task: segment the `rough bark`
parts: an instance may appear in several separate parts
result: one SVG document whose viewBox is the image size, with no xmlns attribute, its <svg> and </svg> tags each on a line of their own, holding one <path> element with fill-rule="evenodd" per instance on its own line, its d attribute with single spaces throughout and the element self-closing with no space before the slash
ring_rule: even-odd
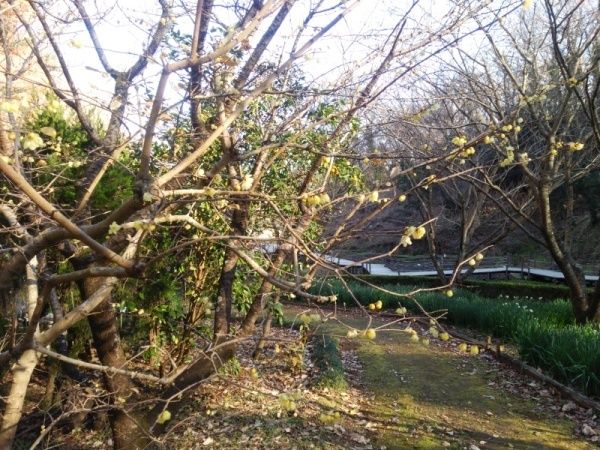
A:
<svg viewBox="0 0 600 450">
<path fill-rule="evenodd" d="M 102 365 L 118 368 L 125 368 L 127 361 L 121 341 L 117 325 L 115 312 L 111 301 L 112 297 L 109 291 L 102 301 L 88 317 L 95 347 Z M 112 430 L 115 449 L 128 448 L 139 432 L 138 425 L 127 410 L 115 407 L 109 414 L 109 418 Z M 131 381 L 128 375 L 104 373 L 106 388 L 111 395 L 111 401 L 116 405 L 121 405 L 127 401 L 130 405 L 136 403 L 132 401 Z M 79 285 L 83 298 L 88 298 L 102 286 L 105 280 L 101 278 L 89 278 L 82 281 Z"/>
<path fill-rule="evenodd" d="M 225 256 L 219 281 L 218 293 L 215 307 L 214 334 L 214 341 L 215 345 L 223 341 L 224 338 L 229 332 L 231 320 L 231 311 L 233 300 L 233 286 L 235 278 L 236 269 L 239 257 L 230 246 L 240 245 L 238 240 L 230 240 L 225 252 Z M 238 203 L 239 209 L 234 210 L 232 221 L 232 226 L 233 234 L 240 236 L 244 236 L 246 232 L 248 217 L 248 203 Z"/>
</svg>

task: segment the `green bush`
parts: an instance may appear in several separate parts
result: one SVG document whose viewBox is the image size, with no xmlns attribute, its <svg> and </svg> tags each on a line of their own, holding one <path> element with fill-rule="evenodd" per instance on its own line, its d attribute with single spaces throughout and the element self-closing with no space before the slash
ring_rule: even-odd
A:
<svg viewBox="0 0 600 450">
<path fill-rule="evenodd" d="M 328 335 L 317 335 L 313 338 L 312 343 L 314 348 L 313 353 L 313 359 L 318 372 L 314 385 L 316 388 L 327 388 L 337 390 L 347 390 L 349 386 L 347 382 L 339 352 L 339 342 Z"/>
<path fill-rule="evenodd" d="M 569 290 L 567 286 L 547 283 L 522 280 L 490 280 L 468 279 L 459 287 L 474 292 L 484 297 L 495 298 L 502 296 L 507 297 L 523 298 L 527 297 L 546 300 L 569 299 Z M 434 277 L 401 276 L 397 277 L 362 275 L 357 277 L 371 284 L 379 286 L 383 285 L 426 288 L 434 288 L 440 286 L 440 280 Z"/>
</svg>

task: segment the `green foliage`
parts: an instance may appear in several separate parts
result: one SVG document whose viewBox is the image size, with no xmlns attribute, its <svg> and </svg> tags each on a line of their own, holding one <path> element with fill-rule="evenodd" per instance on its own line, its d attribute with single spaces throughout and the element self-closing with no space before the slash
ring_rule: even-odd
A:
<svg viewBox="0 0 600 450">
<path fill-rule="evenodd" d="M 284 325 L 284 316 L 282 306 L 283 305 L 279 302 L 273 302 L 269 304 L 269 309 L 274 319 L 280 327 Z"/>
<path fill-rule="evenodd" d="M 497 337 L 512 338 L 517 331 L 519 322 L 527 321 L 534 317 L 539 318 L 547 323 L 562 326 L 573 322 L 571 306 L 569 302 L 559 300 L 555 301 L 543 302 L 529 298 L 516 298 L 510 299 L 503 295 L 492 301 L 468 290 L 461 289 L 454 292 L 454 296 L 450 298 L 438 291 L 420 293 L 414 297 L 422 307 L 428 311 L 448 310 L 448 320 L 457 325 L 476 328 L 494 333 Z M 402 306 L 415 313 L 420 313 L 420 307 L 410 298 L 397 296 L 381 292 L 359 283 L 349 283 L 352 292 L 364 307 L 381 299 L 384 309 L 395 309 Z M 338 295 L 338 304 L 345 304 L 350 307 L 355 303 L 351 296 L 338 281 L 332 281 L 318 289 L 313 288 L 314 292 L 319 291 L 321 295 Z M 381 288 L 400 294 L 408 294 L 415 286 L 380 285 Z"/>
<path fill-rule="evenodd" d="M 313 360 L 318 372 L 313 385 L 318 388 L 327 388 L 335 390 L 347 390 L 349 386 L 347 382 L 339 352 L 339 342 L 328 335 L 317 335 L 312 339 L 313 349 Z"/>
<path fill-rule="evenodd" d="M 242 367 L 240 362 L 238 358 L 234 357 L 227 361 L 224 365 L 219 368 L 218 372 L 223 375 L 233 377 L 237 377 L 241 373 Z"/>
<path fill-rule="evenodd" d="M 467 290 L 454 290 L 454 296 L 450 298 L 438 291 L 417 294 L 415 298 L 426 311 L 447 311 L 445 318 L 452 324 L 476 329 L 507 340 L 517 346 L 521 358 L 535 367 L 539 367 L 547 371 L 559 381 L 573 385 L 589 395 L 600 395 L 600 330 L 597 324 L 589 324 L 585 326 L 574 326 L 570 302 L 563 300 L 540 301 L 539 297 L 513 298 L 500 294 L 494 301 Z M 416 302 L 407 297 L 399 297 L 383 293 L 358 283 L 348 283 L 353 293 L 365 306 L 380 299 L 386 308 L 395 308 L 400 305 L 419 315 L 421 311 Z M 337 294 L 338 301 L 350 305 L 352 300 L 339 281 L 332 281 L 312 290 L 318 291 L 323 295 Z M 402 294 L 406 294 L 413 289 L 407 286 L 383 285 L 382 288 Z"/>
<path fill-rule="evenodd" d="M 84 152 L 93 148 L 94 144 L 77 119 L 64 108 L 63 104 L 59 102 L 57 107 L 53 107 L 51 103 L 59 99 L 49 94 L 47 106 L 39 110 L 26 125 L 26 129 L 30 131 L 39 132 L 42 127 L 52 127 L 56 132 L 57 136 L 54 142 L 46 139 L 46 149 L 63 155 L 69 157 L 82 151 Z M 100 131 L 102 128 L 98 119 L 94 124 Z"/>
<path fill-rule="evenodd" d="M 119 163 L 111 166 L 106 173 L 92 195 L 92 208 L 96 211 L 102 211 L 113 210 L 122 204 L 125 199 L 130 198 L 133 194 L 132 188 L 134 178 L 131 174 L 132 159 L 129 154 L 121 156 Z"/>
<path fill-rule="evenodd" d="M 469 279 L 462 283 L 461 287 L 484 297 L 493 298 L 497 298 L 501 296 L 515 298 L 519 298 L 528 297 L 543 300 L 548 300 L 565 299 L 569 298 L 569 288 L 564 285 L 556 285 L 548 283 L 519 280 L 487 280 Z M 432 277 L 402 276 L 396 277 L 369 275 L 359 275 L 358 277 L 372 284 L 380 286 L 385 285 L 414 287 L 425 288 L 434 288 L 440 285 L 439 279 Z"/>
<path fill-rule="evenodd" d="M 577 326 L 573 325 L 561 327 L 549 325 L 539 320 L 535 320 L 520 324 L 514 340 L 517 345 L 521 358 L 535 367 L 541 367 L 556 379 L 570 384 L 578 388 L 587 395 L 600 396 L 600 330 L 597 325 Z"/>
<path fill-rule="evenodd" d="M 253 276 L 247 271 L 248 267 L 245 263 L 239 262 L 235 275 L 233 286 L 233 299 L 234 305 L 238 310 L 242 316 L 246 315 L 252 303 L 254 292 L 256 292 L 262 280 L 259 277 Z"/>
</svg>

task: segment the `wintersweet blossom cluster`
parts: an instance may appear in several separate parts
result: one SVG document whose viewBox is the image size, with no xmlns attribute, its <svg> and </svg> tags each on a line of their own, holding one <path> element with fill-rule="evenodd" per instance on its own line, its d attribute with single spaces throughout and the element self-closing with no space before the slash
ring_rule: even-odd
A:
<svg viewBox="0 0 600 450">
<path fill-rule="evenodd" d="M 308 206 L 316 206 L 320 204 L 326 204 L 330 202 L 331 200 L 328 194 L 326 193 L 320 193 L 322 194 L 317 194 L 309 196 L 303 196 L 302 199 Z"/>
<path fill-rule="evenodd" d="M 452 139 L 452 142 L 455 146 L 460 147 L 466 144 L 467 140 L 465 136 L 457 136 Z"/>
<path fill-rule="evenodd" d="M 422 238 L 426 233 L 426 229 L 423 227 L 417 227 L 411 226 L 406 228 L 404 234 L 401 238 L 400 244 L 404 247 L 408 246 L 413 244 L 411 238 L 418 240 Z"/>
</svg>

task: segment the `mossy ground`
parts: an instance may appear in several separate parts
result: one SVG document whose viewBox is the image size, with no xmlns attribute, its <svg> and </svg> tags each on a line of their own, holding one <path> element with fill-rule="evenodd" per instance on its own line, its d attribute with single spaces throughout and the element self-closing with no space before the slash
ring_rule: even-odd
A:
<svg viewBox="0 0 600 450">
<path fill-rule="evenodd" d="M 506 388 L 520 383 L 531 391 L 548 392 L 532 381 L 519 377 L 513 382 L 506 378 L 510 372 L 486 355 L 471 356 L 452 351 L 453 343 L 441 345 L 441 341 L 434 341 L 428 346 L 411 341 L 409 334 L 398 330 L 378 331 L 375 341 L 358 337 L 350 341 L 341 339 L 341 349 L 350 344 L 356 351 L 363 370 L 360 379 L 361 386 L 370 399 L 363 407 L 363 413 L 368 419 L 372 448 L 405 449 L 469 448 L 470 444 L 482 449 L 574 449 L 593 448 L 593 444 L 571 437 L 576 424 L 560 414 L 560 408 L 547 409 L 541 404 L 522 395 L 515 389 Z M 343 321 L 358 329 L 366 328 L 368 319 L 354 316 Z M 345 335 L 344 329 L 333 322 L 322 327 L 334 334 Z M 376 321 L 374 325 L 382 325 Z"/>
</svg>

